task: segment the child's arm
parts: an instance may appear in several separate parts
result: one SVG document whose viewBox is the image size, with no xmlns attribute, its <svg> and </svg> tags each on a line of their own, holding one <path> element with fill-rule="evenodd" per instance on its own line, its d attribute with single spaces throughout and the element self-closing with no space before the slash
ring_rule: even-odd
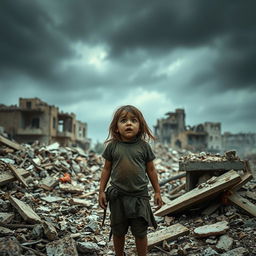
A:
<svg viewBox="0 0 256 256">
<path fill-rule="evenodd" d="M 106 209 L 107 205 L 107 202 L 105 193 L 105 189 L 110 176 L 112 163 L 110 161 L 106 160 L 105 159 L 105 163 L 101 174 L 100 184 L 99 193 L 99 204 L 101 208 Z"/>
<path fill-rule="evenodd" d="M 161 197 L 160 188 L 158 181 L 158 178 L 153 161 L 149 161 L 151 162 L 147 162 L 146 168 L 146 172 L 147 172 L 149 178 L 155 192 L 154 201 L 154 203 L 158 206 L 158 210 L 163 204 L 163 202 Z"/>
</svg>

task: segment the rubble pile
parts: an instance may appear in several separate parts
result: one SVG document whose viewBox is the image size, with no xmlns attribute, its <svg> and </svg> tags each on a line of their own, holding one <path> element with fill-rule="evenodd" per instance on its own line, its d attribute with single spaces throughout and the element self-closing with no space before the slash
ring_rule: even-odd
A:
<svg viewBox="0 0 256 256">
<path fill-rule="evenodd" d="M 66 255 L 72 256 L 95 255 L 114 255 L 112 242 L 108 242 L 110 229 L 108 216 L 102 228 L 103 212 L 98 205 L 98 192 L 99 182 L 103 161 L 102 157 L 92 151 L 86 152 L 78 148 L 60 147 L 57 143 L 47 146 L 42 146 L 37 143 L 30 145 L 19 145 L 0 138 L 0 255 L 43 255 L 51 256 Z M 256 220 L 249 213 L 233 204 L 224 204 L 215 199 L 204 204 L 208 207 L 198 209 L 194 205 L 182 211 L 164 215 L 155 215 L 159 226 L 156 231 L 150 228 L 149 233 L 149 255 L 200 255 L 204 256 L 217 255 L 256 255 L 256 249 L 254 242 L 256 231 Z M 157 143 L 153 148 L 156 154 L 155 164 L 159 174 L 162 195 L 166 205 L 178 200 L 192 191 L 187 192 L 185 188 L 186 178 L 186 172 L 180 169 L 179 161 L 190 161 L 193 157 L 200 161 L 204 158 L 214 157 L 206 154 L 197 155 L 184 151 L 175 151 Z M 244 184 L 239 190 L 239 194 L 255 205 L 256 199 L 256 182 L 254 178 Z M 133 237 L 129 231 L 126 242 L 126 255 L 135 255 L 135 245 Z M 217 177 L 213 183 L 217 183 L 219 178 Z M 154 192 L 150 186 L 150 195 Z M 239 179 L 234 175 L 234 180 Z M 224 157 L 216 155 L 217 158 Z"/>
</svg>

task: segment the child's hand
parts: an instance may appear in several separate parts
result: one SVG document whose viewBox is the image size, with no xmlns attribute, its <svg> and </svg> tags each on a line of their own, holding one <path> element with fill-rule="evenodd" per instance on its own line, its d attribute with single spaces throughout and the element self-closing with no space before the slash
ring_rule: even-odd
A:
<svg viewBox="0 0 256 256">
<path fill-rule="evenodd" d="M 101 208 L 106 209 L 107 207 L 107 203 L 106 196 L 105 192 L 100 192 L 99 195 L 99 197 L 98 201 L 99 199 L 99 204 Z"/>
<path fill-rule="evenodd" d="M 158 193 L 155 193 L 154 198 L 154 202 L 156 206 L 157 204 L 157 206 L 156 210 L 160 209 L 162 207 L 163 203 L 160 192 L 156 192 Z"/>
</svg>

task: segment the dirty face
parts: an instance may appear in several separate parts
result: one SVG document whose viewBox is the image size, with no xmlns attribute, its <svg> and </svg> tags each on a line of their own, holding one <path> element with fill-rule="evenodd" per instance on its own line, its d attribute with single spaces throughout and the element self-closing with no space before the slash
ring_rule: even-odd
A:
<svg viewBox="0 0 256 256">
<path fill-rule="evenodd" d="M 132 113 L 130 112 L 123 111 L 120 116 L 117 123 L 117 132 L 119 133 L 122 140 L 123 141 L 129 141 L 136 137 L 137 133 L 138 134 L 140 127 L 139 119 Z"/>
</svg>

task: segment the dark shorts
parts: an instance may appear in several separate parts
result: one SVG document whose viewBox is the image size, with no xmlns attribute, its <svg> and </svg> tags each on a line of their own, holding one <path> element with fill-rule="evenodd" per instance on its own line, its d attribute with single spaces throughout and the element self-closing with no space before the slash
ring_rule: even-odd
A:
<svg viewBox="0 0 256 256">
<path fill-rule="evenodd" d="M 141 217 L 137 218 L 131 218 L 127 219 L 123 222 L 112 226 L 112 229 L 113 235 L 120 236 L 124 236 L 128 231 L 129 226 L 131 230 L 131 232 L 133 235 L 133 236 L 141 238 L 145 237 L 147 235 L 148 223 Z"/>
</svg>

